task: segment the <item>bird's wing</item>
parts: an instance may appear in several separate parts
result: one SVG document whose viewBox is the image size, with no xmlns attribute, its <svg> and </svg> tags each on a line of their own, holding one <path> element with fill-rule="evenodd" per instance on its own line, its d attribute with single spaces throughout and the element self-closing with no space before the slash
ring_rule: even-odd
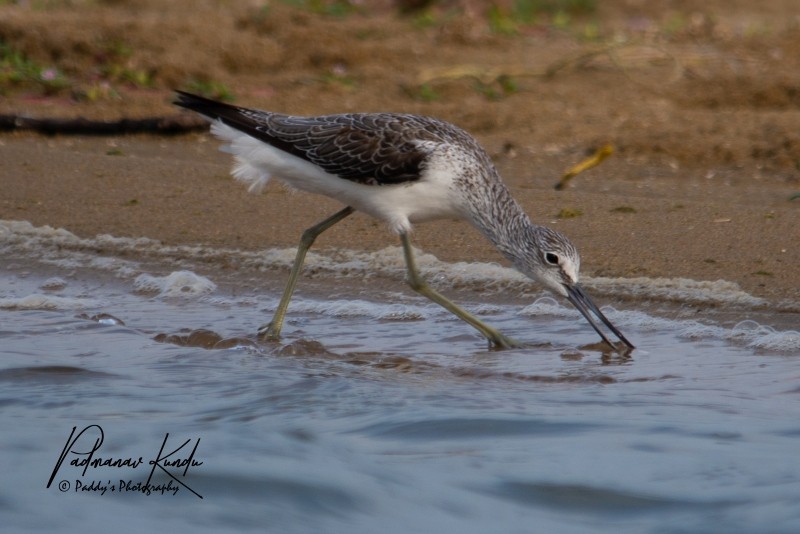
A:
<svg viewBox="0 0 800 534">
<path fill-rule="evenodd" d="M 186 93 L 180 92 L 176 104 L 222 122 L 244 133 L 317 165 L 327 172 L 348 180 L 369 184 L 395 184 L 419 179 L 432 146 L 445 142 L 449 125 L 440 121 L 411 115 L 382 113 L 329 115 L 316 117 L 298 117 L 238 107 Z"/>
</svg>

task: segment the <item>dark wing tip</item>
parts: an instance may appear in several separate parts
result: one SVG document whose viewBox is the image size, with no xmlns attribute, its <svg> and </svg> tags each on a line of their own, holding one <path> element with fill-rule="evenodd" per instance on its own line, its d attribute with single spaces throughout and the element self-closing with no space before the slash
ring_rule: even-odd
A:
<svg viewBox="0 0 800 534">
<path fill-rule="evenodd" d="M 235 106 L 219 101 L 211 99 L 195 94 L 180 90 L 175 90 L 177 97 L 173 102 L 173 104 L 196 112 L 211 118 L 220 118 L 231 113 L 231 112 L 240 109 Z"/>
<path fill-rule="evenodd" d="M 205 102 L 209 103 L 214 101 L 199 95 L 180 90 L 175 90 L 176 98 L 172 103 L 178 106 L 191 109 L 195 106 Z"/>
</svg>

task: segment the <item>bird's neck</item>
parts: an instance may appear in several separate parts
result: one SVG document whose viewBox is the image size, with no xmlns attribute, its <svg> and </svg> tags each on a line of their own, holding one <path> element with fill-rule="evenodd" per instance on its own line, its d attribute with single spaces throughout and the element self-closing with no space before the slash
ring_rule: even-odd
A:
<svg viewBox="0 0 800 534">
<path fill-rule="evenodd" d="M 492 242 L 499 252 L 511 262 L 517 264 L 520 259 L 520 253 L 526 249 L 526 238 L 535 227 L 521 207 L 513 197 L 503 182 L 498 179 L 489 181 L 479 195 L 472 195 L 468 198 L 469 210 L 468 218 L 472 224 Z"/>
</svg>

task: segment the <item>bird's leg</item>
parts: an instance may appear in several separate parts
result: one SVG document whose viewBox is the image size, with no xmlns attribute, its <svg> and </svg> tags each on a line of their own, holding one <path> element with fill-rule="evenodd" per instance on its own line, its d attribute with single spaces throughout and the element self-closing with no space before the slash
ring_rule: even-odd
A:
<svg viewBox="0 0 800 534">
<path fill-rule="evenodd" d="M 259 328 L 257 336 L 269 340 L 275 340 L 279 338 L 286 312 L 297 282 L 298 277 L 303 265 L 306 253 L 319 235 L 354 212 L 353 208 L 349 206 L 304 231 L 301 238 L 290 274 L 280 302 L 270 323 Z"/>
<path fill-rule="evenodd" d="M 498 331 L 484 323 L 452 302 L 429 286 L 421 277 L 416 266 L 410 242 L 407 233 L 400 234 L 407 268 L 409 285 L 418 293 L 443 307 L 478 330 L 482 335 L 486 337 L 491 345 L 498 348 L 511 348 L 521 344 L 503 335 Z"/>
</svg>

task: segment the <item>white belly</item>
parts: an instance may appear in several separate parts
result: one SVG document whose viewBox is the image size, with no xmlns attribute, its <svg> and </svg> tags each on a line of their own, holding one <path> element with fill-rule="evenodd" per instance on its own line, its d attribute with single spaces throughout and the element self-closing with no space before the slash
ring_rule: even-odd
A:
<svg viewBox="0 0 800 534">
<path fill-rule="evenodd" d="M 398 233 L 410 231 L 412 223 L 441 218 L 461 218 L 460 198 L 453 187 L 452 173 L 444 169 L 431 169 L 418 180 L 394 185 L 367 185 L 340 178 L 301 158 L 294 156 L 216 121 L 212 126 L 212 133 L 231 143 L 223 149 L 236 157 L 236 165 L 232 173 L 235 178 L 249 185 L 250 191 L 261 191 L 272 176 L 297 189 L 330 197 L 379 219 L 386 221 L 390 228 Z"/>
</svg>

